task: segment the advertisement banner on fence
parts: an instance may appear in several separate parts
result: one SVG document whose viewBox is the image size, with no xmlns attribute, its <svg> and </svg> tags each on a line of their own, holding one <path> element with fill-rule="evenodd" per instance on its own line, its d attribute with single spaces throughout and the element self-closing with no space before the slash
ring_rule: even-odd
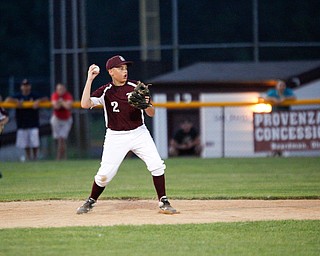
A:
<svg viewBox="0 0 320 256">
<path fill-rule="evenodd" d="M 311 110 L 299 110 L 283 112 L 259 113 L 254 113 L 253 119 L 254 133 L 254 148 L 255 152 L 274 151 L 280 150 L 281 151 L 297 151 L 320 150 L 320 109 L 313 109 Z"/>
</svg>

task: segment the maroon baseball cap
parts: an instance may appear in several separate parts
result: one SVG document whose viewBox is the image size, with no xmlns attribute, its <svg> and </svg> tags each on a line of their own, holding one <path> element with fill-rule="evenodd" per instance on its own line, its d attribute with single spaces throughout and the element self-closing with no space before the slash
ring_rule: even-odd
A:
<svg viewBox="0 0 320 256">
<path fill-rule="evenodd" d="M 131 61 L 126 61 L 122 56 L 118 55 L 117 55 L 115 56 L 114 56 L 109 59 L 108 60 L 106 64 L 106 68 L 107 70 L 111 69 L 115 67 L 118 67 L 125 64 L 130 65 L 134 63 Z"/>
</svg>

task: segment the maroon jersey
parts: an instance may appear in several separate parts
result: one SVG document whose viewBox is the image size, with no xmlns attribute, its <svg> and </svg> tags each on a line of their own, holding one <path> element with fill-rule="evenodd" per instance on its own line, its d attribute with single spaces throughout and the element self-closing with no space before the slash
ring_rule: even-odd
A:
<svg viewBox="0 0 320 256">
<path fill-rule="evenodd" d="M 100 105 L 104 105 L 104 110 L 106 125 L 106 127 L 112 130 L 119 131 L 126 131 L 135 129 L 143 124 L 144 124 L 144 120 L 143 111 L 129 105 L 128 100 L 128 94 L 133 91 L 136 85 L 136 81 L 128 80 L 125 85 L 121 86 L 115 86 L 112 82 L 100 87 L 91 94 L 91 99 L 95 106 Z"/>
</svg>

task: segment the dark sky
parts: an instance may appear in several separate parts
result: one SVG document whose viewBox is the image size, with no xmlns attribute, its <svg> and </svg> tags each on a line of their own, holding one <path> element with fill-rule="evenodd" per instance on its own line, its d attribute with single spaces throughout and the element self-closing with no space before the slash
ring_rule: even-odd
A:
<svg viewBox="0 0 320 256">
<path fill-rule="evenodd" d="M 0 1 L 0 19 L 1 23 L 0 32 L 0 66 L 1 70 L 0 81 L 6 80 L 11 76 L 30 76 L 49 77 L 49 36 L 48 1 L 40 0 Z M 178 3 L 179 43 L 183 45 L 202 44 L 240 43 L 252 43 L 253 38 L 252 19 L 252 0 L 180 0 Z M 320 43 L 320 0 L 258 0 L 259 26 L 259 41 L 264 42 L 274 43 L 283 42 L 289 43 L 294 42 Z M 124 1 L 96 0 L 87 2 L 88 47 L 95 47 L 139 46 L 139 0 Z M 243 48 L 193 49 L 180 50 L 180 65 L 185 66 L 198 61 L 252 61 L 253 57 L 252 48 L 248 47 Z M 260 60 L 277 60 L 320 59 L 320 47 L 265 47 L 260 49 Z M 161 44 L 167 46 L 172 44 L 172 6 L 170 0 L 160 0 Z M 162 56 L 164 64 L 172 60 L 171 51 L 164 50 Z M 132 54 L 139 56 L 138 52 Z"/>
</svg>

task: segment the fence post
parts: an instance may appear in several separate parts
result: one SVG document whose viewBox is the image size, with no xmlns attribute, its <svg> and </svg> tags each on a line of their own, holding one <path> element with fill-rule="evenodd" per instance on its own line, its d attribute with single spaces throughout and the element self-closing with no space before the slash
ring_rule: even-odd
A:
<svg viewBox="0 0 320 256">
<path fill-rule="evenodd" d="M 225 156 L 225 106 L 222 106 L 221 120 L 222 126 L 222 141 L 221 145 L 222 153 L 222 158 L 226 157 Z"/>
</svg>

